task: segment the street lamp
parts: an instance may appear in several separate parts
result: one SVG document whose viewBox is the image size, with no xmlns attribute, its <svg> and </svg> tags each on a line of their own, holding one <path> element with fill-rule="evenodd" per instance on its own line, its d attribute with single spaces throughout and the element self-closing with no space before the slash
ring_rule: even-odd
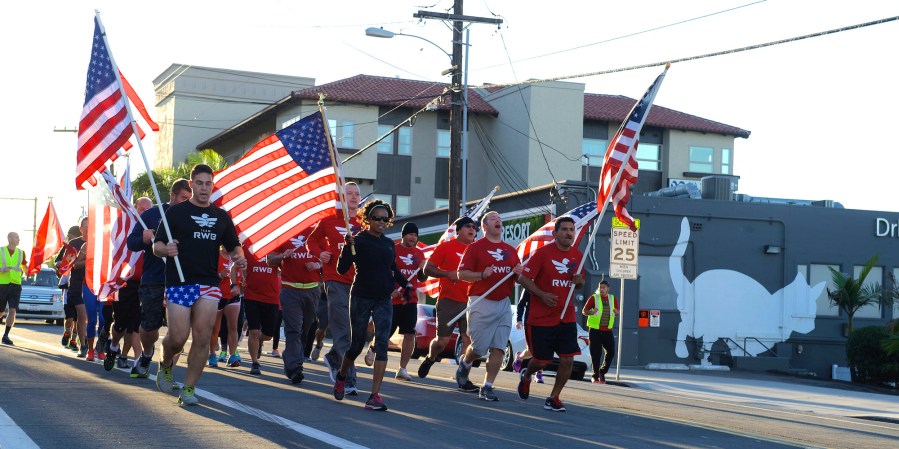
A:
<svg viewBox="0 0 899 449">
<path fill-rule="evenodd" d="M 396 36 L 405 36 L 415 38 L 426 42 L 437 48 L 450 59 L 451 67 L 442 73 L 444 75 L 453 73 L 453 90 L 452 113 L 453 117 L 457 117 L 461 114 L 461 126 L 452 126 L 460 121 L 456 119 L 451 120 L 451 146 L 449 166 L 449 180 L 448 223 L 453 223 L 460 214 L 461 207 L 466 203 L 467 191 L 468 122 L 468 69 L 469 31 L 466 27 L 464 66 L 461 93 L 458 88 L 458 64 L 454 56 L 435 43 L 420 36 L 403 33 L 397 33 L 381 28 L 370 27 L 365 30 L 366 36 L 381 38 L 392 38 Z M 462 43 L 454 40 L 454 45 Z M 459 173 L 459 181 L 455 174 Z"/>
</svg>

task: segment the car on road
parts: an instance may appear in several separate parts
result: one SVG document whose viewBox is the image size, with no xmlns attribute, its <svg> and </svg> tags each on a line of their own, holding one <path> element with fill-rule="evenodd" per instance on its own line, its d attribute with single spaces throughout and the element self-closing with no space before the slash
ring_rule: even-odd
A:
<svg viewBox="0 0 899 449">
<path fill-rule="evenodd" d="M 422 356 L 427 356 L 429 350 L 430 342 L 436 337 L 436 306 L 422 303 L 418 303 L 417 308 L 417 319 L 415 329 L 415 344 L 412 355 L 412 358 L 416 359 Z M 455 330 L 442 354 L 437 358 L 449 357 L 453 357 L 459 330 Z M 397 333 L 390 337 L 388 350 L 399 351 L 403 336 Z"/>
<path fill-rule="evenodd" d="M 65 319 L 62 292 L 58 285 L 59 281 L 54 270 L 50 268 L 42 268 L 39 272 L 31 276 L 23 278 L 22 285 L 22 290 L 19 307 L 15 318 L 44 320 L 49 324 L 62 325 Z"/>
</svg>

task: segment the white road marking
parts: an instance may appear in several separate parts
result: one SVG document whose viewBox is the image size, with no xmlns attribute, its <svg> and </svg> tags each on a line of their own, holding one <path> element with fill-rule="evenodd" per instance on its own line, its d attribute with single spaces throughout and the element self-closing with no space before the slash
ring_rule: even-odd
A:
<svg viewBox="0 0 899 449">
<path fill-rule="evenodd" d="M 0 407 L 0 448 L 33 449 L 39 449 L 39 447 Z"/>
</svg>

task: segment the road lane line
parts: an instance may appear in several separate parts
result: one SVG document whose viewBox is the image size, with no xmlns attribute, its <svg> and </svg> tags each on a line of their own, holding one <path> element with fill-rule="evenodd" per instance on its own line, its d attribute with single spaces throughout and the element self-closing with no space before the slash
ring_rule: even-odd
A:
<svg viewBox="0 0 899 449">
<path fill-rule="evenodd" d="M 9 415 L 4 412 L 0 407 L 0 448 L 33 449 L 39 449 L 39 446 L 13 421 Z"/>
</svg>

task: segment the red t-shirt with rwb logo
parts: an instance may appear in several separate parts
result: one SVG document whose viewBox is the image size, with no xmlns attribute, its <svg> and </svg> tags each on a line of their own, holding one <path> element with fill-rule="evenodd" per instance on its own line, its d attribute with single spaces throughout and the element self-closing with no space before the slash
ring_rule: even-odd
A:
<svg viewBox="0 0 899 449">
<path fill-rule="evenodd" d="M 295 251 L 281 261 L 281 281 L 285 282 L 301 284 L 309 284 L 321 282 L 321 277 L 320 270 L 316 269 L 311 271 L 306 268 L 306 263 L 311 262 L 320 262 L 306 248 L 308 237 L 312 233 L 312 228 L 307 228 L 296 237 L 289 240 L 276 249 L 275 252 L 282 253 L 290 249 Z"/>
<path fill-rule="evenodd" d="M 525 267 L 522 276 L 532 279 L 537 287 L 544 292 L 555 294 L 558 299 L 556 306 L 551 308 L 544 303 L 540 298 L 532 296 L 527 315 L 527 324 L 538 326 L 554 326 L 562 322 L 567 323 L 576 322 L 576 317 L 574 301 L 569 301 L 569 306 L 561 320 L 562 310 L 570 290 L 571 280 L 583 256 L 580 250 L 573 247 L 565 251 L 560 250 L 554 242 L 538 249 L 534 252 Z"/>
<path fill-rule="evenodd" d="M 231 289 L 230 287 L 231 283 L 230 275 L 228 275 L 220 279 L 219 287 L 222 293 L 223 298 L 230 299 L 232 298 Z M 219 258 L 217 268 L 217 273 L 221 273 L 223 271 L 230 271 L 232 264 L 231 260 L 227 258 L 223 257 L 219 253 Z"/>
<path fill-rule="evenodd" d="M 424 259 L 424 255 L 420 248 L 416 247 L 408 248 L 402 245 L 402 243 L 395 244 L 396 260 L 397 267 L 403 275 L 410 283 L 413 288 L 417 289 L 420 285 L 420 281 L 418 281 L 418 273 L 421 263 Z M 392 305 L 405 304 L 401 295 L 392 299 Z M 417 296 L 414 292 L 408 303 L 417 303 Z M 398 284 L 395 288 L 399 288 Z"/>
<path fill-rule="evenodd" d="M 445 271 L 457 271 L 463 255 L 468 246 L 454 238 L 438 245 L 432 254 L 429 262 L 433 264 L 439 269 Z M 439 279 L 439 291 L 438 300 L 445 299 L 460 302 L 468 302 L 467 294 L 468 284 L 462 281 L 454 281 L 445 277 Z"/>
<path fill-rule="evenodd" d="M 482 272 L 488 267 L 492 267 L 494 272 L 490 277 L 469 284 L 467 295 L 473 297 L 482 295 L 511 272 L 512 268 L 519 264 L 520 260 L 514 248 L 505 242 L 493 243 L 486 238 L 482 238 L 469 245 L 459 265 L 459 270 L 467 270 L 477 272 Z M 517 279 L 517 275 L 512 275 L 501 285 L 492 291 L 485 299 L 497 301 L 507 299 L 511 294 Z"/>
<path fill-rule="evenodd" d="M 336 281 L 351 285 L 355 275 L 355 267 L 351 266 L 345 274 L 341 275 L 336 272 L 337 263 L 342 249 L 345 245 L 346 225 L 342 215 L 335 215 L 324 219 L 315 225 L 306 242 L 306 248 L 318 260 L 321 253 L 325 251 L 331 252 L 331 258 L 328 264 L 322 264 L 323 277 L 325 281 Z M 357 233 L 362 229 L 356 215 L 349 220 L 352 235 Z"/>
<path fill-rule="evenodd" d="M 245 298 L 256 301 L 268 304 L 280 304 L 280 294 L 281 282 L 278 268 L 274 267 L 268 266 L 264 257 L 260 260 L 250 254 L 249 250 L 244 247 L 244 253 L 248 255 L 246 273 L 246 288 L 244 294 Z"/>
</svg>

